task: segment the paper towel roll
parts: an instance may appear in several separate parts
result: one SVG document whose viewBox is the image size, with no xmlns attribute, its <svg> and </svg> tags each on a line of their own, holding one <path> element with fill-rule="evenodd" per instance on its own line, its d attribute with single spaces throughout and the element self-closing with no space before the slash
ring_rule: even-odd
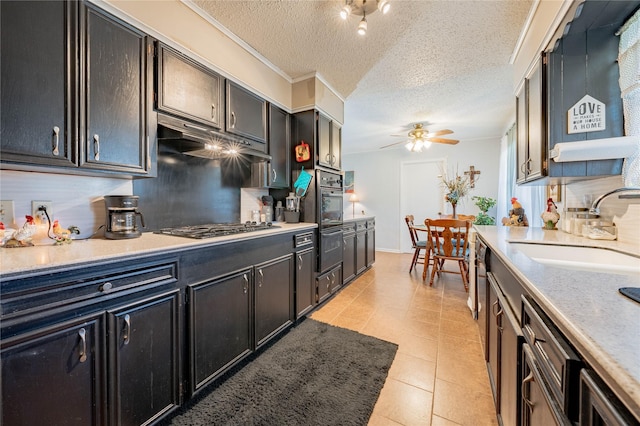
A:
<svg viewBox="0 0 640 426">
<path fill-rule="evenodd" d="M 626 136 L 624 137 L 600 139 L 571 142 L 557 143 L 550 152 L 550 156 L 556 162 L 562 162 L 581 161 L 611 159 L 625 158 L 630 156 L 638 149 L 639 141 L 639 136 Z"/>
</svg>

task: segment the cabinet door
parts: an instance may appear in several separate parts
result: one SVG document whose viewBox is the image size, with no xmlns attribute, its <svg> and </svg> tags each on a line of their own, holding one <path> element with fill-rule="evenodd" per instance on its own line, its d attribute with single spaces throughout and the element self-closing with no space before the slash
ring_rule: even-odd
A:
<svg viewBox="0 0 640 426">
<path fill-rule="evenodd" d="M 520 402 L 520 361 L 521 357 L 520 354 L 523 338 L 519 323 L 510 309 L 506 299 L 499 297 L 501 309 L 504 313 L 501 322 L 502 326 L 500 332 L 501 343 L 500 344 L 500 367 L 499 377 L 500 383 L 499 387 L 500 391 L 500 416 L 502 426 L 515 426 L 519 424 Z"/>
<path fill-rule="evenodd" d="M 103 371 L 100 318 L 96 317 L 84 320 L 71 322 L 36 331 L 8 342 L 3 342 L 1 352 L 2 374 L 2 425 L 38 425 L 44 423 L 52 425 L 75 425 L 82 426 L 103 424 L 102 369 Z"/>
<path fill-rule="evenodd" d="M 323 115 L 318 113 L 317 130 L 317 140 L 318 164 L 327 167 L 332 167 L 331 148 L 331 120 Z"/>
<path fill-rule="evenodd" d="M 251 352 L 251 288 L 252 272 L 250 268 L 223 278 L 195 285 L 189 287 L 189 339 L 191 388 L 192 392 L 202 387 L 228 367 L 238 361 Z"/>
<path fill-rule="evenodd" d="M 528 157 L 528 163 L 526 168 L 527 180 L 532 180 L 544 176 L 544 158 L 546 155 L 546 125 L 544 105 L 543 80 L 544 73 L 542 69 L 542 61 L 538 62 L 528 77 L 528 88 L 527 92 L 528 98 Z"/>
<path fill-rule="evenodd" d="M 256 347 L 260 346 L 293 321 L 293 259 L 291 254 L 279 259 L 255 266 L 255 335 Z"/>
<path fill-rule="evenodd" d="M 158 66 L 157 81 L 158 91 L 157 106 L 158 110 L 185 117 L 218 128 L 222 127 L 221 119 L 223 108 L 222 100 L 223 86 L 223 80 L 221 76 L 163 45 L 158 46 Z"/>
<path fill-rule="evenodd" d="M 239 136 L 246 137 L 265 144 L 267 139 L 266 124 L 266 116 L 267 109 L 265 100 L 252 93 L 246 89 L 228 80 L 227 79 L 226 90 L 227 90 L 226 97 L 227 101 L 226 110 L 226 131 L 235 134 Z M 266 152 L 266 145 L 264 145 L 261 150 Z"/>
<path fill-rule="evenodd" d="M 368 229 L 366 239 L 366 263 L 367 267 L 371 266 L 375 261 L 375 229 Z"/>
<path fill-rule="evenodd" d="M 355 237 L 355 233 L 346 234 L 346 232 L 343 236 L 343 283 L 345 284 L 350 281 L 355 277 L 356 273 L 356 253 L 355 249 L 356 245 Z"/>
<path fill-rule="evenodd" d="M 489 310 L 487 325 L 487 364 L 489 380 L 491 386 L 497 413 L 499 414 L 500 388 L 500 378 L 499 374 L 500 368 L 500 360 L 501 342 L 500 331 L 502 327 L 502 322 L 503 312 L 499 302 L 495 285 L 493 280 L 489 279 L 490 273 L 486 281 L 487 289 L 487 306 Z"/>
<path fill-rule="evenodd" d="M 146 71 L 147 55 L 152 55 L 151 49 L 147 49 L 145 34 L 131 26 L 111 16 L 87 3 L 83 10 L 81 25 L 85 49 L 82 53 L 84 76 L 81 110 L 81 122 L 83 150 L 81 166 L 88 168 L 136 173 L 144 173 L 147 166 L 148 153 L 146 119 L 146 90 L 147 84 Z"/>
<path fill-rule="evenodd" d="M 290 172 L 291 168 L 290 161 L 291 156 L 290 151 L 290 115 L 285 111 L 270 104 L 269 123 L 269 154 L 272 156 L 271 165 L 270 187 L 277 188 L 288 188 L 290 183 Z"/>
<path fill-rule="evenodd" d="M 516 157 L 517 171 L 516 175 L 517 179 L 517 183 L 525 182 L 527 175 L 526 170 L 528 163 L 528 121 L 527 98 L 526 94 L 527 90 L 527 80 L 525 79 L 521 88 L 516 97 L 516 112 L 517 134 L 517 142 Z"/>
<path fill-rule="evenodd" d="M 341 127 L 334 122 L 332 122 L 331 129 L 331 159 L 330 163 L 333 168 L 339 170 L 341 169 Z"/>
<path fill-rule="evenodd" d="M 355 245 L 356 259 L 356 275 L 361 273 L 367 268 L 366 261 L 366 253 L 367 249 L 366 244 L 366 231 L 356 232 L 356 241 Z"/>
<path fill-rule="evenodd" d="M 74 104 L 76 73 L 75 45 L 77 14 L 77 2 L 49 1 L 1 1 L 0 5 L 1 81 L 0 148 L 2 152 L 2 161 L 59 166 L 76 166 L 77 160 L 75 140 L 77 134 L 74 127 L 77 123 L 72 113 Z"/>
<path fill-rule="evenodd" d="M 317 299 L 318 303 L 324 302 L 331 294 L 332 285 L 331 274 L 331 270 L 318 277 L 316 281 L 317 289 Z"/>
<path fill-rule="evenodd" d="M 522 378 L 522 396 L 521 425 L 526 426 L 551 425 L 564 425 L 568 426 L 572 424 L 564 415 L 558 405 L 552 402 L 553 399 L 542 377 L 542 373 L 529 346 L 526 342 L 523 346 Z"/>
<path fill-rule="evenodd" d="M 110 390 L 111 425 L 141 425 L 157 418 L 174 407 L 179 403 L 178 308 L 179 290 L 137 303 L 109 313 L 109 344 L 113 367 Z"/>
<path fill-rule="evenodd" d="M 315 254 L 314 249 L 309 249 L 296 253 L 296 314 L 296 318 L 300 318 L 312 309 L 315 304 L 314 266 L 315 260 Z"/>
</svg>

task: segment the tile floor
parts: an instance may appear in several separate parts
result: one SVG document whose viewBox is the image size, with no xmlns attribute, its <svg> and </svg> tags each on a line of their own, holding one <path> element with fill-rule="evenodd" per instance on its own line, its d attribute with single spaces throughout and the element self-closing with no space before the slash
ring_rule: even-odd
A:
<svg viewBox="0 0 640 426">
<path fill-rule="evenodd" d="M 369 426 L 396 425 L 497 425 L 488 377 L 482 352 L 477 322 L 472 318 L 466 303 L 468 296 L 458 275 L 445 274 L 435 279 L 433 287 L 422 281 L 422 264 L 418 271 L 408 272 L 412 255 L 377 252 L 374 266 L 339 292 L 332 300 L 311 315 L 311 318 L 399 344 L 399 348 L 369 422 Z M 448 268 L 458 267 L 452 263 Z"/>
</svg>

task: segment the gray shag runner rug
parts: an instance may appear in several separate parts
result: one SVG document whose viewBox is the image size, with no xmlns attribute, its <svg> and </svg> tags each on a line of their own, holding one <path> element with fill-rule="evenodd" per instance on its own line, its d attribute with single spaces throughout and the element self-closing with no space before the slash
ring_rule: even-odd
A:
<svg viewBox="0 0 640 426">
<path fill-rule="evenodd" d="M 248 362 L 233 369 L 219 380 L 211 390 L 205 388 L 203 393 L 164 423 L 173 425 L 366 425 L 372 412 L 397 350 L 397 345 L 352 331 L 336 327 L 310 319 L 306 319 L 291 329 L 278 340 Z"/>
</svg>

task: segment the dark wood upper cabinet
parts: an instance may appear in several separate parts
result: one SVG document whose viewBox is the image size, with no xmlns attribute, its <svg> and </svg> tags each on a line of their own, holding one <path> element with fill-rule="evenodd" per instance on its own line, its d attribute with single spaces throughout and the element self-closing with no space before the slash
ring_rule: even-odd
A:
<svg viewBox="0 0 640 426">
<path fill-rule="evenodd" d="M 241 86 L 227 79 L 226 86 L 226 131 L 236 135 L 254 140 L 263 144 L 258 146 L 251 146 L 266 153 L 267 131 L 267 102 L 253 93 Z"/>
<path fill-rule="evenodd" d="M 224 112 L 223 94 L 224 90 L 223 78 L 218 74 L 168 47 L 159 43 L 157 50 L 157 110 L 182 117 L 220 129 L 222 128 L 222 119 Z"/>
<path fill-rule="evenodd" d="M 48 1 L 1 1 L 0 5 L 1 81 L 0 147 L 3 161 L 43 165 L 76 167 L 77 163 L 77 130 L 73 107 L 77 93 L 76 43 L 78 8 L 78 2 Z"/>
<path fill-rule="evenodd" d="M 147 103 L 146 94 L 147 81 L 145 71 L 147 67 L 147 51 L 146 34 L 87 3 L 82 11 L 81 28 L 85 49 L 80 53 L 84 55 L 82 97 L 87 103 L 81 103 L 81 127 L 84 131 L 81 140 L 83 144 L 81 166 L 114 171 L 145 172 L 147 153 L 146 107 Z"/>
<path fill-rule="evenodd" d="M 146 34 L 88 2 L 62 1 L 22 2 L 2 1 L 1 6 L 2 32 L 2 112 L 1 146 L 3 168 L 86 174 L 93 174 L 97 171 L 138 176 L 154 175 L 156 121 L 150 101 L 152 94 L 153 52 Z"/>
<path fill-rule="evenodd" d="M 517 133 L 517 183 L 528 182 L 546 176 L 546 120 L 544 104 L 545 97 L 544 89 L 545 85 L 544 74 L 544 57 L 541 56 L 525 79 L 516 97 Z"/>
<path fill-rule="evenodd" d="M 270 173 L 271 173 L 269 186 L 273 188 L 288 188 L 290 183 L 291 159 L 290 115 L 285 111 L 271 104 L 270 103 L 269 114 L 269 154 L 272 156 Z"/>
</svg>

